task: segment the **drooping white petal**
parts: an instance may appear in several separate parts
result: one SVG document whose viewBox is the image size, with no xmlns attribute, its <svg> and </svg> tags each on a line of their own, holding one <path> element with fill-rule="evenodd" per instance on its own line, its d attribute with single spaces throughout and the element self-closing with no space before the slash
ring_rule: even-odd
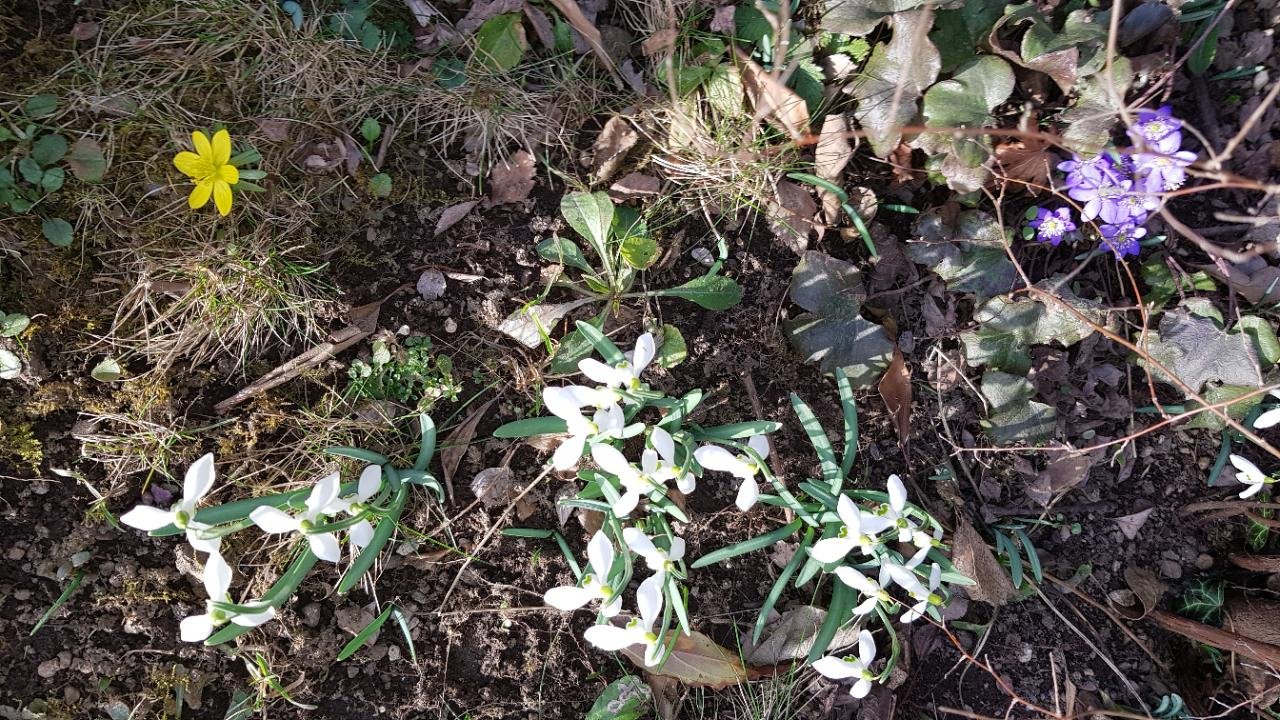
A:
<svg viewBox="0 0 1280 720">
<path fill-rule="evenodd" d="M 611 387 L 617 387 L 627 383 L 630 378 L 630 373 L 608 365 L 594 358 L 586 358 L 578 362 L 579 371 L 593 381 Z"/>
<path fill-rule="evenodd" d="M 638 378 L 643 370 L 650 364 L 656 355 L 656 344 L 654 336 L 649 333 L 641 334 L 637 339 L 631 359 L 633 377 Z"/>
<path fill-rule="evenodd" d="M 874 595 L 878 593 L 881 588 L 878 584 L 859 571 L 851 567 L 843 566 L 836 569 L 835 573 L 839 579 L 847 585 L 857 590 L 864 595 Z"/>
<path fill-rule="evenodd" d="M 845 557 L 856 545 L 855 540 L 851 535 L 844 537 L 833 537 L 820 540 L 811 548 L 810 553 L 811 557 L 818 562 L 824 564 L 836 562 Z"/>
<path fill-rule="evenodd" d="M 619 651 L 640 641 L 636 634 L 625 628 L 615 626 L 611 624 L 603 624 L 590 627 L 585 631 L 583 636 L 585 640 L 594 646 L 607 652 Z"/>
<path fill-rule="evenodd" d="M 312 489 L 305 502 L 305 516 L 313 521 L 320 517 L 324 510 L 336 500 L 340 491 L 340 477 L 338 473 L 333 473 L 320 479 Z"/>
<path fill-rule="evenodd" d="M 203 642 L 212 634 L 215 628 L 210 615 L 206 613 L 187 617 L 180 622 L 180 638 L 186 642 Z"/>
<path fill-rule="evenodd" d="M 636 471 L 622 453 L 611 445 L 600 444 L 591 446 L 591 453 L 593 461 L 603 470 L 620 478 L 625 482 L 626 478 L 636 476 Z"/>
<path fill-rule="evenodd" d="M 582 417 L 581 405 L 576 394 L 569 387 L 546 387 L 542 393 L 543 401 L 548 411 L 557 416 L 567 420 L 572 417 Z"/>
<path fill-rule="evenodd" d="M 139 505 L 120 516 L 120 521 L 131 527 L 148 532 L 154 531 L 172 524 L 174 520 L 174 512 L 150 506 Z"/>
<path fill-rule="evenodd" d="M 651 448 L 647 448 L 642 451 L 641 458 L 641 469 L 644 474 L 652 475 L 658 469 L 659 459 L 657 452 Z"/>
<path fill-rule="evenodd" d="M 854 615 L 859 616 L 868 614 L 874 611 L 879 601 L 877 597 L 873 596 L 869 597 L 858 605 L 854 607 L 852 611 Z"/>
<path fill-rule="evenodd" d="M 904 567 L 909 568 L 914 568 L 922 564 L 927 557 L 932 547 L 926 547 L 918 550 L 904 563 Z"/>
<path fill-rule="evenodd" d="M 568 470 L 577 466 L 584 452 L 586 441 L 586 435 L 571 435 L 564 439 L 553 454 L 552 463 L 554 469 L 560 471 Z"/>
<path fill-rule="evenodd" d="M 231 622 L 242 627 L 257 627 L 272 619 L 277 615 L 274 607 L 268 606 L 265 610 L 255 613 L 245 613 L 236 615 L 231 618 Z"/>
<path fill-rule="evenodd" d="M 758 454 L 761 459 L 767 459 L 771 453 L 770 444 L 766 436 L 760 435 L 755 435 L 748 439 L 748 446 Z"/>
<path fill-rule="evenodd" d="M 1257 429 L 1266 429 L 1274 426 L 1280 423 L 1280 408 L 1275 408 L 1262 413 L 1254 422 L 1253 427 Z"/>
<path fill-rule="evenodd" d="M 886 563 L 882 567 L 894 582 L 913 596 L 919 596 L 928 595 L 927 591 L 914 572 L 908 568 L 898 565 Z"/>
<path fill-rule="evenodd" d="M 862 698 L 869 694 L 872 687 L 872 682 L 864 678 L 857 681 L 850 690 L 850 695 L 855 698 Z"/>
<path fill-rule="evenodd" d="M 620 518 L 626 518 L 637 507 L 641 498 L 641 492 L 637 489 L 629 489 L 619 497 L 618 501 L 612 504 L 610 508 L 615 515 Z"/>
<path fill-rule="evenodd" d="M 296 532 L 300 527 L 298 519 L 276 507 L 268 506 L 262 506 L 252 510 L 249 516 L 252 522 L 265 532 L 270 534 Z"/>
<path fill-rule="evenodd" d="M 208 453 L 197 460 L 190 466 L 184 478 L 183 493 L 183 503 L 184 509 L 190 508 L 187 512 L 193 512 L 195 506 L 209 491 L 214 483 L 215 479 L 214 459 L 212 453 Z"/>
<path fill-rule="evenodd" d="M 1247 499 L 1259 493 L 1263 489 L 1264 485 L 1262 484 L 1249 484 L 1246 489 L 1240 492 L 1238 497 L 1242 499 Z"/>
<path fill-rule="evenodd" d="M 905 507 L 907 499 L 907 490 L 898 475 L 894 474 L 889 476 L 887 484 L 889 499 L 889 504 L 892 509 L 900 513 Z"/>
<path fill-rule="evenodd" d="M 671 539 L 670 548 L 668 552 L 668 558 L 673 561 L 678 561 L 682 559 L 686 551 L 686 543 L 683 538 L 677 536 Z"/>
<path fill-rule="evenodd" d="M 1244 475 L 1241 482 L 1262 484 L 1266 481 L 1266 475 L 1253 463 L 1247 459 L 1239 455 L 1231 454 L 1230 461 L 1237 470 Z"/>
<path fill-rule="evenodd" d="M 606 604 L 601 609 L 601 613 L 604 617 L 611 618 L 619 614 L 622 607 L 622 594 L 617 594 Z"/>
<path fill-rule="evenodd" d="M 859 632 L 858 639 L 858 658 L 863 667 L 869 667 L 874 660 L 876 653 L 876 648 L 872 634 L 868 630 L 864 629 Z"/>
<path fill-rule="evenodd" d="M 815 671 L 827 678 L 839 680 L 860 675 L 861 669 L 855 664 L 836 656 L 825 656 L 813 662 L 812 666 Z"/>
<path fill-rule="evenodd" d="M 651 630 L 661 610 L 663 599 L 662 589 L 665 582 L 665 573 L 655 573 L 641 582 L 637 590 L 636 598 L 637 606 L 641 619 L 641 624 L 646 632 Z"/>
<path fill-rule="evenodd" d="M 188 526 L 185 536 L 190 546 L 195 550 L 200 552 L 217 553 L 220 551 L 221 537 L 217 536 L 208 536 L 204 533 L 208 526 L 201 524 L 197 526 Z"/>
<path fill-rule="evenodd" d="M 875 536 L 886 529 L 894 525 L 894 521 L 884 516 L 860 510 L 858 514 L 859 524 L 860 522 L 859 532 L 866 535 Z"/>
<path fill-rule="evenodd" d="M 226 598 L 232 582 L 232 570 L 223 557 L 218 553 L 211 553 L 205 563 L 202 572 L 202 580 L 207 594 L 210 599 L 220 601 Z"/>
<path fill-rule="evenodd" d="M 695 491 L 697 483 L 696 477 L 690 473 L 686 473 L 676 479 L 676 484 L 679 491 L 684 494 L 687 495 Z"/>
<path fill-rule="evenodd" d="M 759 497 L 759 487 L 757 481 L 752 477 L 745 477 L 739 486 L 735 503 L 738 509 L 745 512 L 755 505 Z"/>
<path fill-rule="evenodd" d="M 363 520 L 348 529 L 348 539 L 351 545 L 358 549 L 362 549 L 368 545 L 372 540 L 374 533 L 374 526 L 367 520 Z"/>
<path fill-rule="evenodd" d="M 620 406 L 616 404 L 612 404 L 597 411 L 593 417 L 593 421 L 596 425 L 600 434 L 611 437 L 620 437 L 625 425 L 625 414 Z"/>
<path fill-rule="evenodd" d="M 705 469 L 715 471 L 728 472 L 740 477 L 750 476 L 752 470 L 735 455 L 728 450 L 718 445 L 704 445 L 696 450 L 694 454 L 696 461 Z"/>
<path fill-rule="evenodd" d="M 574 610 L 587 604 L 596 597 L 596 593 L 588 589 L 575 586 L 559 586 L 547 590 L 544 594 L 544 602 L 549 605 L 558 609 L 566 611 Z"/>
<path fill-rule="evenodd" d="M 591 538 L 588 543 L 587 552 L 590 567 L 601 583 L 607 582 L 615 557 L 614 547 L 604 532 L 598 530 Z"/>
<path fill-rule="evenodd" d="M 861 520 L 859 516 L 860 512 L 855 503 L 847 495 L 841 495 L 837 502 L 837 514 L 846 527 L 849 528 L 849 535 L 855 535 L 860 533 Z"/>
<path fill-rule="evenodd" d="M 306 535 L 311 551 L 317 558 L 330 562 L 338 562 L 341 558 L 340 546 L 336 536 L 331 533 L 312 533 Z"/>
<path fill-rule="evenodd" d="M 658 552 L 656 547 L 652 541 L 645 533 L 634 527 L 628 527 L 623 529 L 622 534 L 627 547 L 637 554 L 646 558 L 656 554 Z"/>
<path fill-rule="evenodd" d="M 650 443 L 656 451 L 661 459 L 670 464 L 675 464 L 675 445 L 674 440 L 668 431 L 658 426 L 653 426 L 650 436 Z"/>
<path fill-rule="evenodd" d="M 941 582 L 942 568 L 938 563 L 934 563 L 931 568 L 928 589 L 933 590 L 938 588 Z"/>
<path fill-rule="evenodd" d="M 905 625 L 910 624 L 924 615 L 925 610 L 927 603 L 922 601 L 914 605 L 904 612 L 901 618 L 901 623 Z"/>
<path fill-rule="evenodd" d="M 356 497 L 358 502 L 365 502 L 379 491 L 382 485 L 382 470 L 380 466 L 374 465 L 368 465 L 362 472 L 358 481 Z"/>
</svg>

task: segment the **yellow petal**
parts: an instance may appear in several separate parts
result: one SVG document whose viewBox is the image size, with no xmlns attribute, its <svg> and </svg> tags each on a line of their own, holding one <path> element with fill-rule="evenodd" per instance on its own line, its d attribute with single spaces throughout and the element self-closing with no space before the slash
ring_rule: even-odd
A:
<svg viewBox="0 0 1280 720">
<path fill-rule="evenodd" d="M 212 159 L 215 167 L 219 167 L 227 164 L 231 156 L 231 142 L 228 131 L 223 129 L 215 133 L 212 140 Z"/>
<path fill-rule="evenodd" d="M 189 207 L 193 209 L 197 209 L 201 208 L 207 204 L 213 191 L 213 180 L 198 181 L 189 196 Z"/>
<path fill-rule="evenodd" d="M 193 131 L 192 138 L 196 154 L 202 159 L 208 162 L 212 161 L 213 155 L 209 139 L 202 131 Z"/>
<path fill-rule="evenodd" d="M 239 176 L 238 169 L 232 165 L 222 165 L 219 169 L 218 174 L 220 179 L 224 182 L 230 185 L 236 184 L 239 180 Z"/>
<path fill-rule="evenodd" d="M 216 207 L 221 215 L 225 216 L 229 214 L 232 204 L 232 191 L 230 185 L 223 181 L 219 180 L 212 181 L 214 199 Z"/>
<path fill-rule="evenodd" d="M 177 154 L 174 158 L 174 164 L 177 169 L 184 174 L 190 177 L 198 179 L 209 175 L 210 168 L 207 162 L 194 153 L 184 151 Z"/>
</svg>

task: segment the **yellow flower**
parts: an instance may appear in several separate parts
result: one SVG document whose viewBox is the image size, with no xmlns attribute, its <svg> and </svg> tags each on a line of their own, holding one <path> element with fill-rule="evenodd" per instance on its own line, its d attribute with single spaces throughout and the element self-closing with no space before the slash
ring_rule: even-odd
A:
<svg viewBox="0 0 1280 720">
<path fill-rule="evenodd" d="M 239 181 L 239 173 L 236 167 L 230 164 L 231 142 L 228 132 L 224 129 L 215 133 L 211 142 L 205 134 L 199 131 L 192 132 L 192 137 L 196 152 L 179 152 L 174 159 L 175 167 L 194 181 L 195 185 L 189 196 L 189 206 L 193 209 L 199 209 L 206 205 L 212 195 L 219 214 L 225 216 L 230 212 L 233 198 L 231 187 Z"/>
</svg>

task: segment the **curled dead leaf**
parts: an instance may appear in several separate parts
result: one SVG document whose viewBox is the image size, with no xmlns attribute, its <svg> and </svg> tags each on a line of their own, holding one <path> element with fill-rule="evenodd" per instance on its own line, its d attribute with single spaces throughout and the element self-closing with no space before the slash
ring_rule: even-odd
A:
<svg viewBox="0 0 1280 720">
<path fill-rule="evenodd" d="M 878 385 L 879 393 L 886 406 L 898 435 L 899 444 L 906 454 L 910 442 L 911 424 L 912 390 L 910 372 L 905 363 L 905 359 L 901 349 L 895 346 L 892 359 Z"/>
<path fill-rule="evenodd" d="M 957 571 L 975 581 L 974 585 L 966 588 L 968 596 L 973 600 L 987 603 L 997 607 L 1004 605 L 1016 596 L 1016 591 L 1006 570 L 996 559 L 985 542 L 967 518 L 961 517 L 953 539 L 952 559 Z"/>
<path fill-rule="evenodd" d="M 490 467 L 482 470 L 476 474 L 471 483 L 471 489 L 476 498 L 487 508 L 492 508 L 509 502 L 515 495 L 515 486 L 513 472 L 507 467 Z"/>
<path fill-rule="evenodd" d="M 477 426 L 487 411 L 497 399 L 493 398 L 472 411 L 467 417 L 449 436 L 442 444 L 440 452 L 441 467 L 449 501 L 453 500 L 453 492 L 452 479 L 469 445 L 476 435 Z"/>
<path fill-rule="evenodd" d="M 638 143 L 639 135 L 629 122 L 620 115 L 614 115 L 605 124 L 600 134 L 593 145 L 592 160 L 591 165 L 595 182 L 606 182 L 617 173 L 629 152 Z"/>
<path fill-rule="evenodd" d="M 745 91 L 755 110 L 755 114 L 758 119 L 769 121 L 785 132 L 794 140 L 800 140 L 809 133 L 810 117 L 806 103 L 801 97 L 756 63 L 738 51 L 742 84 Z"/>
<path fill-rule="evenodd" d="M 495 206 L 523 201 L 528 197 L 534 187 L 535 165 L 534 157 L 527 151 L 519 150 L 508 159 L 497 164 L 490 173 L 490 193 L 489 204 Z"/>
<path fill-rule="evenodd" d="M 1082 483 L 1088 476 L 1093 461 L 1088 455 L 1074 454 L 1057 457 L 1048 463 L 1044 470 L 1040 471 L 1034 481 L 1025 488 L 1026 496 L 1043 506 L 1047 506 L 1056 498 Z"/>
<path fill-rule="evenodd" d="M 749 673 L 736 654 L 716 643 L 702 633 L 694 632 L 690 635 L 679 634 L 672 651 L 661 667 L 648 669 L 655 676 L 673 678 L 690 687 L 700 687 L 712 689 L 721 689 L 749 679 Z M 645 668 L 643 645 L 632 645 L 620 651 L 639 668 Z"/>
</svg>

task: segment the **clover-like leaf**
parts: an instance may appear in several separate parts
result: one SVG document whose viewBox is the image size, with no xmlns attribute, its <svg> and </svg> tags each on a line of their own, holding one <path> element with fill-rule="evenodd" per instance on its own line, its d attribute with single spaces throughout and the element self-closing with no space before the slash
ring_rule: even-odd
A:
<svg viewBox="0 0 1280 720">
<path fill-rule="evenodd" d="M 910 124 L 917 115 L 917 105 L 923 93 L 937 78 L 941 65 L 940 53 L 927 36 L 927 25 L 931 16 L 924 11 L 914 10 L 893 15 L 893 36 L 889 43 L 877 44 L 858 79 L 851 85 L 851 91 L 858 103 L 853 113 L 867 134 L 867 139 L 873 150 L 879 157 L 887 157 L 898 145 L 901 139 L 901 127 Z"/>
<path fill-rule="evenodd" d="M 1035 395 L 1035 389 L 1025 377 L 997 371 L 989 371 L 982 376 L 980 391 L 991 407 L 991 411 L 983 427 L 998 445 L 1010 445 L 1020 442 L 1028 444 L 1041 444 L 1052 439 L 1056 426 L 1056 410 L 1051 406 L 1032 400 Z"/>
<path fill-rule="evenodd" d="M 892 359 L 893 346 L 882 327 L 863 318 L 860 313 L 861 302 L 866 297 L 861 275 L 849 264 L 816 251 L 807 251 L 794 269 L 790 289 L 792 300 L 809 312 L 784 322 L 784 331 L 793 346 L 807 362 L 817 362 L 824 373 L 833 374 L 841 368 L 853 383 L 865 386 L 874 383 Z"/>
<path fill-rule="evenodd" d="M 66 159 L 68 166 L 75 177 L 83 182 L 94 183 L 101 182 L 108 166 L 102 148 L 96 140 L 88 137 L 82 137 L 73 144 Z"/>
<path fill-rule="evenodd" d="M 1146 351 L 1192 390 L 1198 393 L 1209 381 L 1256 388 L 1264 383 L 1257 351 L 1250 335 L 1240 329 L 1234 332 L 1226 332 L 1211 319 L 1193 314 L 1183 309 L 1174 309 L 1164 312 L 1157 332 L 1150 333 L 1147 339 Z M 1175 384 L 1169 376 L 1152 366 L 1153 375 L 1164 382 Z"/>
<path fill-rule="evenodd" d="M 940 276 L 951 290 L 975 294 L 980 300 L 1007 292 L 1013 288 L 1017 280 L 1016 270 L 1009 258 L 1006 249 L 1007 240 L 1003 230 L 993 217 L 983 211 L 972 210 L 959 213 L 953 226 L 948 224 L 939 213 L 932 211 L 922 214 L 915 227 L 916 241 L 907 244 L 907 253 L 915 263 L 927 266 Z"/>
<path fill-rule="evenodd" d="M 820 29 L 826 32 L 856 36 L 867 36 L 883 19 L 892 14 L 916 9 L 928 4 L 929 0 L 828 0 L 825 11 L 820 22 Z"/>
</svg>

